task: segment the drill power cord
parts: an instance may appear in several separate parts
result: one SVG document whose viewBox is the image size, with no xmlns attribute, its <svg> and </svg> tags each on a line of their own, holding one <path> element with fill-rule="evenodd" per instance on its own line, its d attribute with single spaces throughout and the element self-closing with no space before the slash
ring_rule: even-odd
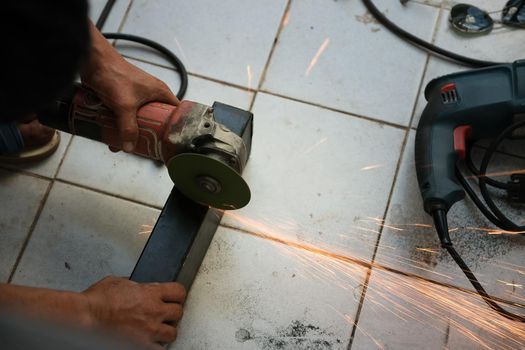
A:
<svg viewBox="0 0 525 350">
<path fill-rule="evenodd" d="M 524 126 L 525 122 L 513 124 L 495 139 L 485 154 L 480 169 L 476 170 L 468 151 L 466 162 L 468 167 L 479 179 L 480 191 L 487 205 L 485 207 L 456 165 L 456 174 L 458 179 L 471 199 L 484 215 L 496 226 L 506 231 L 525 231 L 525 226 L 520 226 L 511 221 L 499 210 L 488 192 L 487 185 L 508 191 L 508 185 L 486 177 L 488 165 L 497 148 L 505 138 L 509 138 L 513 131 Z M 394 23 L 377 8 L 372 0 L 362 0 L 363 4 L 376 20 L 401 39 L 440 58 L 445 58 L 469 66 L 477 68 L 493 66 L 501 63 L 482 60 L 464 56 L 444 49 L 426 41 L 406 31 Z M 472 271 L 454 248 L 449 236 L 446 212 L 443 208 L 433 212 L 434 225 L 442 243 L 442 247 L 447 250 L 450 255 L 466 276 L 476 291 L 480 295 L 487 305 L 503 317 L 514 321 L 525 322 L 525 317 L 510 312 L 501 307 L 485 290 Z"/>
<path fill-rule="evenodd" d="M 467 153 L 466 164 L 470 170 L 478 179 L 481 194 L 488 206 L 488 208 L 482 202 L 461 172 L 458 165 L 456 165 L 456 175 L 459 181 L 469 196 L 482 213 L 496 226 L 505 231 L 514 232 L 521 232 L 525 231 L 525 226 L 520 226 L 508 219 L 497 207 L 492 199 L 488 190 L 487 185 L 500 189 L 509 191 L 508 185 L 490 178 L 487 175 L 488 166 L 492 158 L 498 147 L 505 139 L 509 139 L 514 131 L 525 126 L 525 121 L 515 123 L 503 131 L 491 144 L 485 153 L 479 171 L 474 164 L 471 156 L 472 146 Z M 487 292 L 478 280 L 475 275 L 452 245 L 449 235 L 446 213 L 445 209 L 440 209 L 433 212 L 434 225 L 442 243 L 442 247 L 447 250 L 451 257 L 461 269 L 476 291 L 482 298 L 488 306 L 502 316 L 513 321 L 521 322 L 525 322 L 525 317 L 508 311 L 501 307 Z"/>
</svg>

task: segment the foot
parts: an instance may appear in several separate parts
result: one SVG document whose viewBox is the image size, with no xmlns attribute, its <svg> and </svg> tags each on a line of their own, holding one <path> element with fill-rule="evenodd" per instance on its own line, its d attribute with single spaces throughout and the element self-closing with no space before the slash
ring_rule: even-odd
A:
<svg viewBox="0 0 525 350">
<path fill-rule="evenodd" d="M 17 125 L 18 129 L 22 136 L 24 143 L 26 149 L 38 147 L 46 144 L 50 142 L 53 137 L 55 133 L 54 129 L 47 127 L 39 123 L 39 121 L 35 119 L 27 123 L 21 123 Z"/>
</svg>

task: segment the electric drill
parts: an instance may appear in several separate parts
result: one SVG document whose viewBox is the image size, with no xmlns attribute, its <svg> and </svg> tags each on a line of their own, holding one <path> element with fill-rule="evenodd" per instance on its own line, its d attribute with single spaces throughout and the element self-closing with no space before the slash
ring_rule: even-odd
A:
<svg viewBox="0 0 525 350">
<path fill-rule="evenodd" d="M 167 166 L 170 177 L 180 191 L 188 197 L 199 203 L 222 209 L 236 209 L 244 206 L 250 201 L 250 189 L 240 175 L 246 164 L 250 151 L 242 138 L 215 120 L 220 115 L 219 119 L 234 118 L 241 114 L 252 114 L 249 112 L 217 102 L 211 107 L 194 102 L 184 100 L 177 106 L 154 102 L 145 105 L 137 111 L 137 120 L 139 135 L 134 154 L 162 162 Z M 120 142 L 115 115 L 100 100 L 92 91 L 82 85 L 75 85 L 74 89 L 58 100 L 53 108 L 38 115 L 41 123 L 60 130 L 104 143 L 113 148 L 120 148 Z"/>
<path fill-rule="evenodd" d="M 495 137 L 522 118 L 525 111 L 525 60 L 507 64 L 452 74 L 432 80 L 425 89 L 425 96 L 428 102 L 421 117 L 416 134 L 415 155 L 417 177 L 426 212 L 433 216 L 442 246 L 451 246 L 446 219 L 446 214 L 453 204 L 464 198 L 465 194 L 455 175 L 456 162 L 465 158 L 467 149 L 467 141 L 474 142 L 481 139 Z"/>
</svg>

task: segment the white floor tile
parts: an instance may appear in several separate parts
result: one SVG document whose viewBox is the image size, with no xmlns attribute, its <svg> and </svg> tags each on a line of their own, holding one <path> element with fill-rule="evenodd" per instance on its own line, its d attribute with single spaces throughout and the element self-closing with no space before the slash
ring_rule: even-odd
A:
<svg viewBox="0 0 525 350">
<path fill-rule="evenodd" d="M 121 24 L 131 0 L 117 0 L 114 5 L 110 13 L 102 30 L 104 32 L 117 32 Z M 107 2 L 107 0 L 89 0 L 88 2 L 90 7 L 89 10 L 89 16 L 95 25 L 103 9 Z"/>
<path fill-rule="evenodd" d="M 133 269 L 160 211 L 158 211 L 112 197 L 56 182 L 52 189 L 43 211 L 16 272 L 13 283 L 35 286 L 80 291 L 107 275 L 129 276 Z"/>
<path fill-rule="evenodd" d="M 250 1 L 234 0 L 216 1 L 212 0 L 180 1 L 173 7 L 170 0 L 138 0 L 133 3 L 122 32 L 140 35 L 156 41 L 174 51 L 187 67 L 188 71 L 239 85 L 257 87 L 261 75 L 278 29 L 286 4 L 286 0 L 268 0 Z M 161 58 L 150 54 L 141 48 L 130 48 L 125 51 L 131 56 L 155 62 L 166 62 Z"/>
<path fill-rule="evenodd" d="M 304 0 L 292 2 L 288 24 L 283 30 L 271 62 L 263 88 L 275 93 L 390 122 L 405 125 L 409 122 L 426 60 L 426 54 L 397 38 L 373 19 L 360 1 L 338 1 Z M 378 7 L 394 21 L 427 41 L 431 38 L 438 12 L 437 8 L 410 3 L 405 8 L 398 1 L 382 0 L 376 2 Z"/>
<path fill-rule="evenodd" d="M 347 264 L 306 251 L 285 246 L 225 228 L 219 228 L 194 283 L 185 306 L 185 313 L 180 325 L 178 338 L 172 349 L 346 349 L 360 297 L 360 284 L 364 282 L 366 270 L 356 265 Z"/>
<path fill-rule="evenodd" d="M 401 270 L 411 272 L 431 279 L 472 289 L 468 280 L 447 253 L 440 248 L 438 238 L 433 228 L 430 216 L 424 212 L 415 174 L 414 158 L 414 138 L 413 132 L 410 138 L 397 181 L 381 239 L 377 257 L 378 262 Z M 525 284 L 525 278 L 522 272 L 525 255 L 525 239 L 519 235 L 508 235 L 488 234 L 487 228 L 495 228 L 479 211 L 469 199 L 455 204 L 449 212 L 448 217 L 453 244 L 466 262 L 478 277 L 489 293 L 499 297 L 514 301 L 523 301 L 525 293 L 521 286 Z M 523 167 L 523 159 L 501 156 L 494 160 L 495 168 L 489 168 L 489 172 L 506 171 Z M 523 225 L 523 206 L 518 205 L 511 207 L 507 206 L 500 207 L 512 220 Z M 499 178 L 506 182 L 507 176 Z"/>
<path fill-rule="evenodd" d="M 261 93 L 257 97 L 254 108 L 255 126 L 252 154 L 245 171 L 245 177 L 252 191 L 252 198 L 248 206 L 240 210 L 226 212 L 224 224 L 295 241 L 305 241 L 333 252 L 337 250 L 366 260 L 370 259 L 377 236 L 377 226 L 367 227 L 360 224 L 359 219 L 367 217 L 383 217 L 404 134 L 402 130 Z"/>
<path fill-rule="evenodd" d="M 5 166 L 11 167 L 17 169 L 25 170 L 32 173 L 49 178 L 54 178 L 54 177 L 58 170 L 59 165 L 63 158 L 72 135 L 60 131 L 61 140 L 58 148 L 53 155 L 49 157 L 36 162 L 32 162 L 25 164 L 21 164 L 11 165 L 5 164 Z"/>
<path fill-rule="evenodd" d="M 103 144 L 82 138 L 76 136 L 57 176 L 62 179 L 151 205 L 162 207 L 174 184 L 169 177 L 166 168 L 158 163 L 145 158 L 127 154 L 123 152 L 113 153 Z M 253 94 L 242 90 L 225 86 L 195 77 L 190 77 L 186 98 L 202 103 L 212 104 L 215 100 L 233 105 L 240 108 L 248 108 Z M 136 61 L 132 62 L 167 83 L 175 93 L 178 88 L 179 81 L 175 71 Z"/>
<path fill-rule="evenodd" d="M 0 170 L 0 199 L 3 203 L 0 212 L 0 282 L 5 282 L 8 278 L 24 242 L 27 236 L 41 202 L 47 190 L 49 182 L 38 178 L 23 175 Z"/>
<path fill-rule="evenodd" d="M 80 137 L 75 137 L 57 178 L 70 182 L 103 191 L 150 205 L 159 207 L 163 206 L 174 184 L 169 177 L 166 168 L 160 163 L 141 157 L 120 152 L 114 153 L 104 144 Z"/>
<path fill-rule="evenodd" d="M 482 348 L 495 349 L 522 349 L 525 327 L 521 324 L 499 317 L 475 295 L 462 292 L 405 276 L 374 269 L 359 320 L 358 327 L 351 349 L 355 350 L 376 349 L 403 350 L 408 349 L 478 349 Z"/>
</svg>

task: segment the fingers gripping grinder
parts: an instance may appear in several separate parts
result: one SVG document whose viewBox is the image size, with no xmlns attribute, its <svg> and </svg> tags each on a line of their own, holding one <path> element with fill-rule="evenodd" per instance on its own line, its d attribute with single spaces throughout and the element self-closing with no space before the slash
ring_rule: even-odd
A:
<svg viewBox="0 0 525 350">
<path fill-rule="evenodd" d="M 221 114 L 235 115 L 249 112 L 216 102 L 212 107 L 189 101 L 183 101 L 177 106 L 160 103 L 150 103 L 137 110 L 137 121 L 140 132 L 134 154 L 163 162 L 167 167 L 170 177 L 181 192 L 194 201 L 220 209 L 236 209 L 244 206 L 250 201 L 250 189 L 240 175 L 245 167 L 249 152 L 243 139 L 215 120 L 216 115 Z M 115 114 L 104 106 L 93 92 L 82 86 L 77 86 L 70 95 L 57 101 L 56 109 L 51 113 L 43 113 L 39 118 L 42 123 L 67 132 L 102 142 L 114 148 L 121 148 Z"/>
<path fill-rule="evenodd" d="M 525 61 L 518 61 L 512 64 L 499 65 L 487 68 L 457 73 L 435 79 L 426 87 L 425 94 L 428 103 L 421 117 L 416 135 L 415 154 L 417 177 L 426 212 L 433 216 L 436 228 L 443 247 L 451 246 L 446 219 L 446 214 L 453 204 L 464 198 L 464 192 L 457 180 L 455 170 L 457 161 L 465 159 L 467 148 L 467 141 L 474 141 L 487 138 L 494 138 L 522 119 L 525 112 Z"/>
</svg>

